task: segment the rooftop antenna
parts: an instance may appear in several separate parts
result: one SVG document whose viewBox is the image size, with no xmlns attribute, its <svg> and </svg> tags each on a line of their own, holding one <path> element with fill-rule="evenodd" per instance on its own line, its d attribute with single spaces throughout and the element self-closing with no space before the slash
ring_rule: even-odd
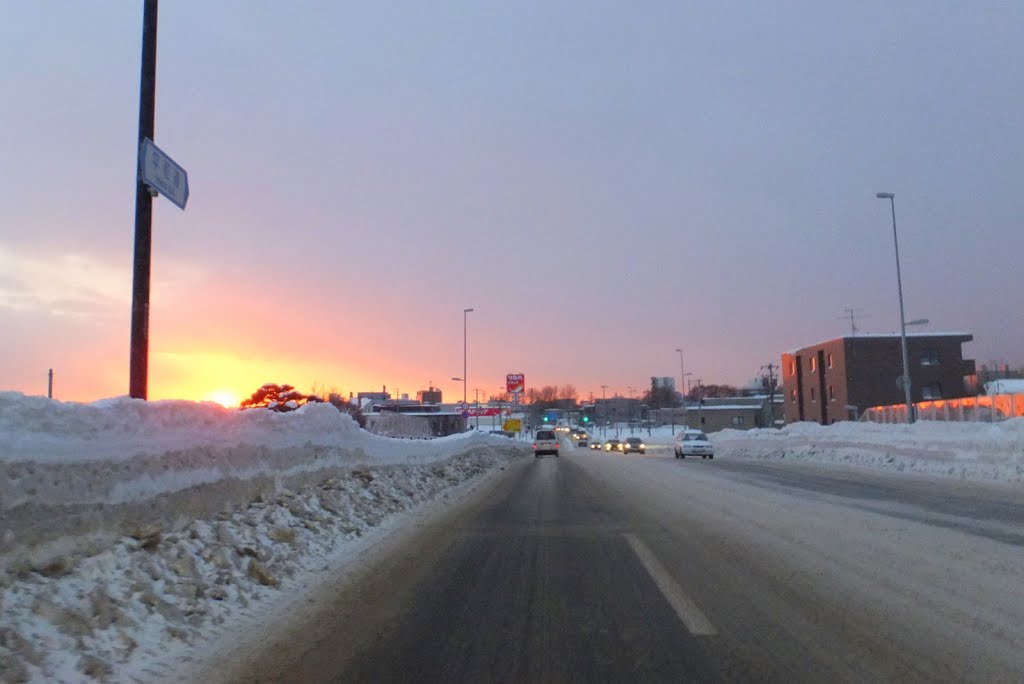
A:
<svg viewBox="0 0 1024 684">
<path fill-rule="evenodd" d="M 851 307 L 844 307 L 845 315 L 838 318 L 843 319 L 849 319 L 851 328 L 851 336 L 856 336 L 858 329 L 856 322 L 857 318 L 863 318 L 862 309 Z"/>
</svg>

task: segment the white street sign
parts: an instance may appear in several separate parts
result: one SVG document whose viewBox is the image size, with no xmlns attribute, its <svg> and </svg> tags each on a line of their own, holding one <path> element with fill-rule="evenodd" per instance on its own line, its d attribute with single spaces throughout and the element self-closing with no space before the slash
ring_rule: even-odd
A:
<svg viewBox="0 0 1024 684">
<path fill-rule="evenodd" d="M 140 171 L 143 183 L 166 197 L 183 211 L 189 196 L 189 189 L 187 172 L 153 143 L 149 138 L 145 138 L 141 147 L 139 157 Z"/>
</svg>

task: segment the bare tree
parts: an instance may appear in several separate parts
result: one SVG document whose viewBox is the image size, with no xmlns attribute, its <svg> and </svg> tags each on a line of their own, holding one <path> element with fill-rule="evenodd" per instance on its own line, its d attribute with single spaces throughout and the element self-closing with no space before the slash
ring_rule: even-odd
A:
<svg viewBox="0 0 1024 684">
<path fill-rule="evenodd" d="M 570 401 L 575 402 L 579 396 L 574 385 L 570 384 L 565 384 L 560 389 L 560 394 L 559 398 Z"/>
</svg>

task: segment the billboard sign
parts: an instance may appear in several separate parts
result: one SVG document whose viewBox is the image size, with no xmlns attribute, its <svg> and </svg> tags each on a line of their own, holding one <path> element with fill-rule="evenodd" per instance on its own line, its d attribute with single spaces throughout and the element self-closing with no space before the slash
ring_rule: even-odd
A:
<svg viewBox="0 0 1024 684">
<path fill-rule="evenodd" d="M 524 374 L 520 373 L 516 373 L 514 374 L 507 374 L 506 379 L 506 384 L 507 392 L 511 394 L 519 394 L 525 392 L 525 383 Z"/>
<path fill-rule="evenodd" d="M 462 415 L 465 417 L 479 417 L 496 416 L 501 415 L 503 409 L 495 407 L 482 407 L 478 408 L 468 408 L 462 411 Z"/>
</svg>

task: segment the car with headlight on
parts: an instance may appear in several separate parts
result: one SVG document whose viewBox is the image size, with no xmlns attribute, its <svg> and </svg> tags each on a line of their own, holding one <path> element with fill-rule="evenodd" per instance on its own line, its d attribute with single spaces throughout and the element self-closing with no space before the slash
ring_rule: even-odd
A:
<svg viewBox="0 0 1024 684">
<path fill-rule="evenodd" d="M 637 437 L 630 437 L 625 440 L 622 449 L 623 453 L 637 453 L 644 454 L 645 452 L 646 446 L 642 439 Z"/>
<path fill-rule="evenodd" d="M 581 430 L 577 430 L 572 433 L 571 437 L 576 443 L 577 447 L 588 447 L 589 436 L 585 431 Z"/>
<path fill-rule="evenodd" d="M 714 451 L 713 446 L 705 433 L 699 430 L 688 430 L 681 431 L 676 434 L 674 448 L 676 459 L 682 459 L 688 456 L 700 456 L 704 459 L 714 459 Z"/>
<path fill-rule="evenodd" d="M 606 441 L 604 445 L 604 450 L 607 452 L 617 451 L 622 452 L 623 446 L 621 441 L 613 438 Z"/>
<path fill-rule="evenodd" d="M 594 440 L 589 443 L 589 448 L 592 450 L 601 450 L 604 448 L 602 442 L 599 440 Z"/>
</svg>

